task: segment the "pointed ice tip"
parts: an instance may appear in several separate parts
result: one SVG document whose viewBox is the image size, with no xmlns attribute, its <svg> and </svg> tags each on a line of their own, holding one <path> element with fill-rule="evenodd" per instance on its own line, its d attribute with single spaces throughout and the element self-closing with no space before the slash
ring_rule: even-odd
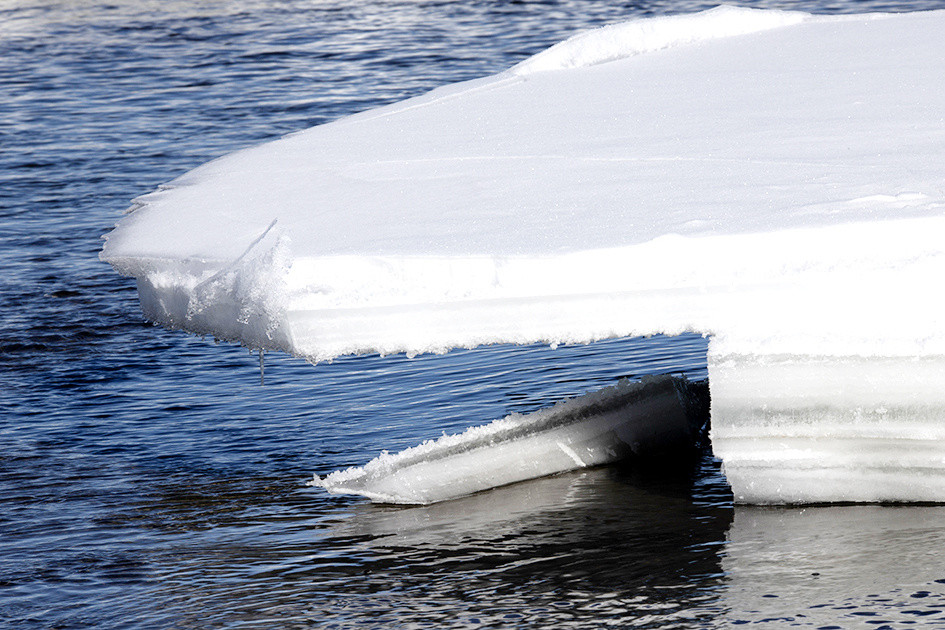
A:
<svg viewBox="0 0 945 630">
<path fill-rule="evenodd" d="M 313 487 L 324 487 L 323 481 L 317 474 L 313 474 L 313 479 L 305 484 L 306 486 Z"/>
</svg>

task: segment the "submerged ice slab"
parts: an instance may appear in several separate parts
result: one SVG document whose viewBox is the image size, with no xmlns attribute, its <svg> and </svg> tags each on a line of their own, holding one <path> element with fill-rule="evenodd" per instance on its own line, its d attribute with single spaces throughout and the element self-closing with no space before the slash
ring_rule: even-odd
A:
<svg viewBox="0 0 945 630">
<path fill-rule="evenodd" d="M 584 342 L 613 337 L 694 331 L 712 335 L 713 403 L 718 451 L 742 501 L 944 500 L 933 439 L 912 439 L 909 422 L 933 425 L 945 379 L 939 369 L 915 378 L 923 387 L 909 400 L 900 398 L 897 381 L 870 382 L 886 396 L 873 407 L 847 389 L 875 365 L 945 361 L 945 331 L 938 287 L 945 276 L 945 195 L 941 167 L 945 153 L 945 12 L 831 16 L 722 7 L 697 14 L 637 20 L 576 36 L 498 75 L 442 88 L 423 96 L 346 118 L 217 159 L 136 200 L 133 209 L 108 236 L 101 258 L 136 279 L 145 316 L 164 325 L 320 361 L 351 353 L 436 352 L 497 342 Z M 792 368 L 784 378 L 800 391 L 773 421 L 763 406 L 780 391 L 748 374 L 779 373 L 767 360 L 784 354 L 808 366 L 823 358 L 827 387 Z M 850 414 L 858 409 L 891 410 L 881 425 L 893 427 L 885 443 L 860 437 Z M 869 473 L 874 492 L 844 480 Z M 845 427 L 836 435 L 819 435 L 819 427 Z M 809 464 L 787 466 L 806 451 Z M 921 491 L 902 480 L 923 478 Z"/>
<path fill-rule="evenodd" d="M 634 456 L 647 458 L 691 449 L 700 435 L 699 419 L 689 411 L 691 394 L 684 380 L 668 376 L 648 378 L 641 382 L 622 381 L 615 385 L 527 415 L 514 414 L 487 425 L 471 428 L 460 434 L 445 436 L 395 454 L 383 454 L 362 467 L 335 472 L 322 479 L 316 476 L 312 484 L 338 494 L 359 494 L 378 502 L 416 504 L 426 504 L 465 496 L 482 490 L 557 473 L 614 462 Z"/>
</svg>

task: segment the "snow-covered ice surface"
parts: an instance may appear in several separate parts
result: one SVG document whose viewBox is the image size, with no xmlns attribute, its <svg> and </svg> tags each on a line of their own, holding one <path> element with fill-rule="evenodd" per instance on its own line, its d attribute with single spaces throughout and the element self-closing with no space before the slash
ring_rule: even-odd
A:
<svg viewBox="0 0 945 630">
<path fill-rule="evenodd" d="M 722 7 L 698 14 L 638 20 L 579 35 L 498 75 L 442 88 L 420 97 L 363 113 L 217 159 L 138 199 L 133 209 L 108 236 L 102 257 L 123 273 L 137 277 L 143 311 L 155 322 L 260 348 L 278 348 L 317 362 L 353 352 L 431 352 L 498 342 L 586 342 L 610 337 L 693 331 L 710 334 L 710 380 L 713 390 L 713 438 L 738 500 L 757 502 L 860 500 L 945 500 L 945 447 L 932 435 L 943 416 L 945 337 L 939 286 L 945 271 L 945 89 L 945 12 L 833 16 Z M 831 386 L 814 383 L 807 368 L 813 363 Z M 908 490 L 920 470 L 926 492 Z M 917 423 L 929 430 L 913 440 Z"/>
</svg>

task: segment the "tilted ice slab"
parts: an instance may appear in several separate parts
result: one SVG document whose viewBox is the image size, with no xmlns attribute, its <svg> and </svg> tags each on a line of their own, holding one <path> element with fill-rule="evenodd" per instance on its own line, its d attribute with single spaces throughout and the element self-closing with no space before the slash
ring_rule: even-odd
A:
<svg viewBox="0 0 945 630">
<path fill-rule="evenodd" d="M 856 437 L 861 416 L 899 408 L 883 422 L 888 440 L 908 440 L 914 417 L 940 419 L 944 410 L 931 390 L 945 386 L 939 370 L 921 378 L 922 388 L 902 399 L 898 382 L 945 358 L 945 336 L 939 287 L 945 271 L 945 89 L 945 12 L 833 17 L 721 7 L 704 13 L 633 21 L 577 36 L 499 75 L 447 87 L 215 160 L 142 197 L 107 239 L 102 258 L 137 280 L 143 311 L 155 322 L 256 347 L 282 349 L 314 361 L 360 352 L 430 352 L 497 342 L 583 342 L 617 336 L 694 331 L 710 334 L 714 443 L 741 501 L 915 500 L 898 482 L 863 484 L 861 459 L 830 466 L 846 451 L 886 447 L 854 437 L 828 449 L 817 418 Z M 822 449 L 805 463 L 806 474 L 783 475 L 791 456 L 774 456 L 779 437 L 797 436 L 803 426 Z M 930 485 L 921 498 L 940 500 L 945 454 L 932 439 L 920 466 Z M 772 369 L 773 357 L 787 365 L 817 364 L 824 374 L 842 374 L 832 387 L 815 387 L 800 368 Z M 811 421 L 797 424 L 792 406 L 773 416 L 765 411 L 791 382 L 798 392 L 793 401 Z M 892 365 L 891 382 L 867 380 L 873 365 Z M 747 425 L 772 438 L 766 443 L 741 438 Z M 915 460 L 890 458 L 912 472 Z"/>
<path fill-rule="evenodd" d="M 324 478 L 315 477 L 311 485 L 320 486 L 333 493 L 363 495 L 375 501 L 391 503 L 426 504 L 465 496 L 482 490 L 557 473 L 611 463 L 636 455 L 646 457 L 656 453 L 666 454 L 690 448 L 700 431 L 697 417 L 688 412 L 687 398 L 691 396 L 683 379 L 666 376 L 648 378 L 641 382 L 622 381 L 615 385 L 527 415 L 515 414 L 481 427 L 473 427 L 458 435 L 449 435 L 394 454 L 385 453 L 363 466 L 333 473 Z"/>
</svg>

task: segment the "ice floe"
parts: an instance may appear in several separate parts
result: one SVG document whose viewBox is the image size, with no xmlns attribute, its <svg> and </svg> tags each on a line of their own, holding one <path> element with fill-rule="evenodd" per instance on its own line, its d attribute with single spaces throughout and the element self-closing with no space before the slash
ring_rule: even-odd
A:
<svg viewBox="0 0 945 630">
<path fill-rule="evenodd" d="M 713 399 L 713 436 L 738 500 L 754 502 L 861 500 L 945 500 L 945 452 L 938 438 L 914 438 L 912 430 L 941 422 L 945 336 L 939 287 L 945 272 L 945 192 L 941 167 L 945 151 L 945 12 L 830 16 L 725 7 L 697 14 L 637 20 L 579 35 L 504 72 L 346 118 L 217 159 L 136 200 L 134 208 L 108 236 L 101 258 L 137 280 L 143 311 L 154 322 L 263 349 L 280 349 L 316 362 L 351 353 L 436 352 L 497 342 L 587 342 L 611 337 L 694 331 L 712 335 L 709 360 Z M 913 379 L 917 391 L 902 393 L 902 379 Z M 914 473 L 924 489 L 916 491 L 905 478 Z"/>
</svg>

